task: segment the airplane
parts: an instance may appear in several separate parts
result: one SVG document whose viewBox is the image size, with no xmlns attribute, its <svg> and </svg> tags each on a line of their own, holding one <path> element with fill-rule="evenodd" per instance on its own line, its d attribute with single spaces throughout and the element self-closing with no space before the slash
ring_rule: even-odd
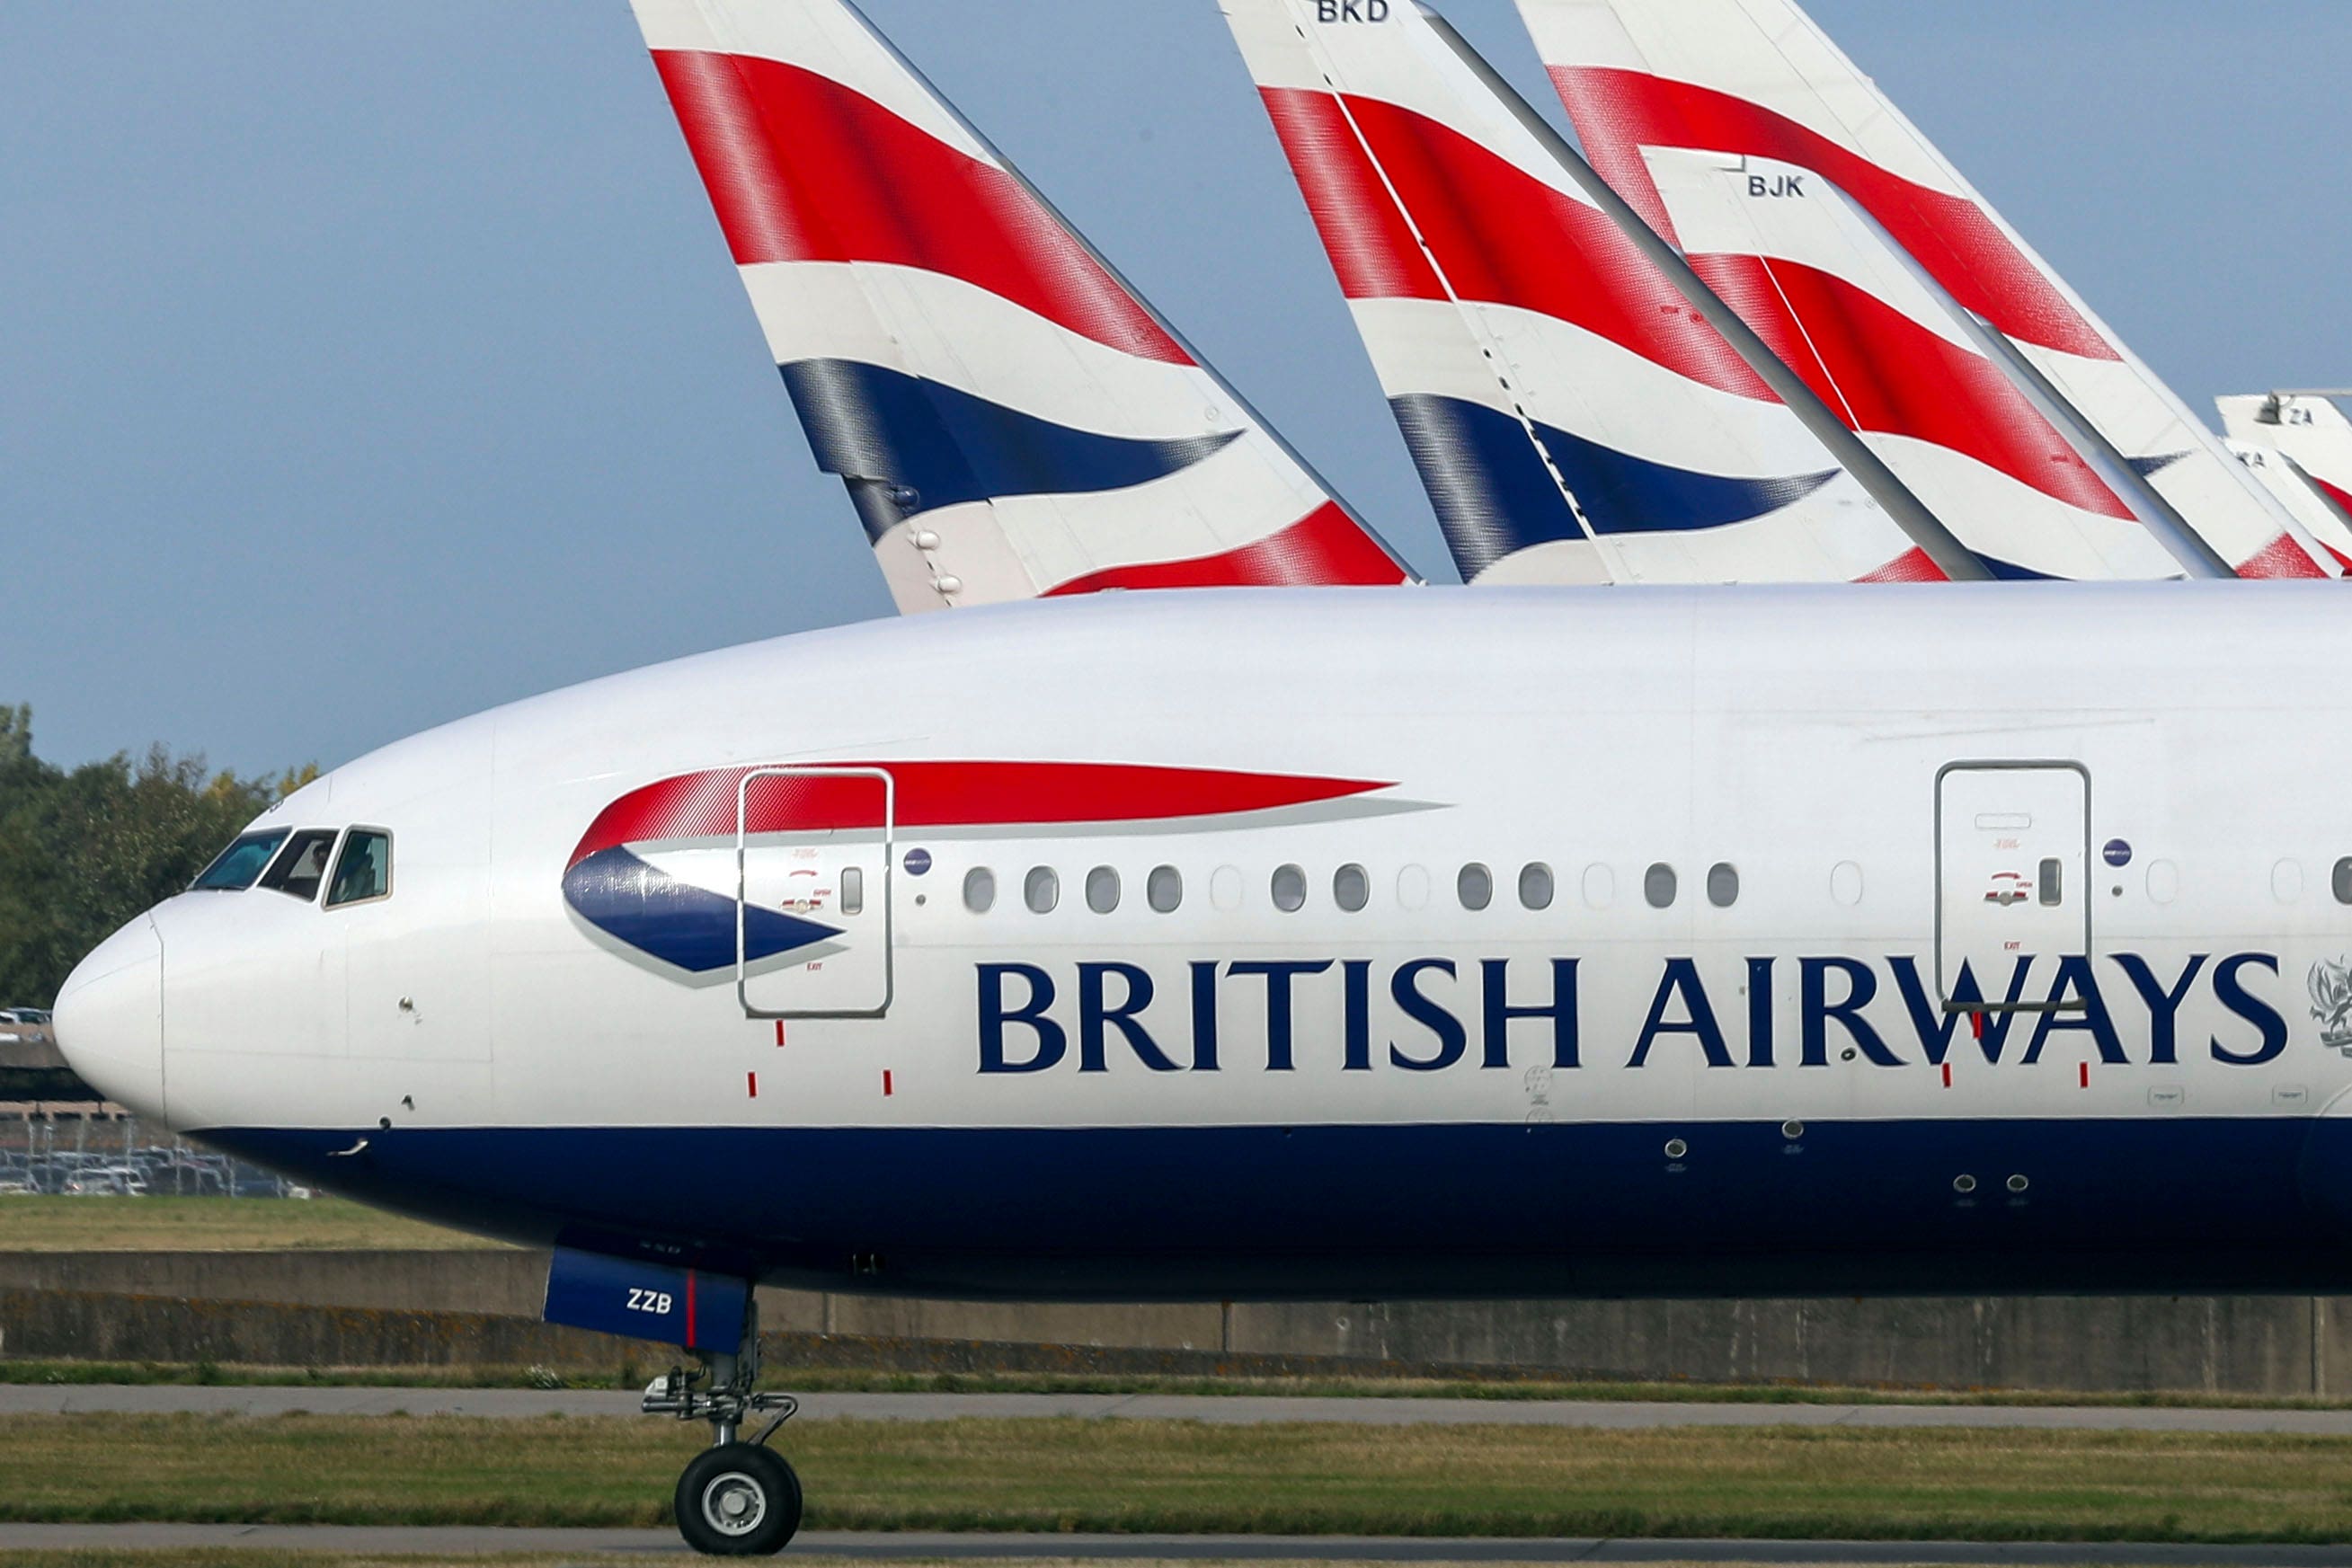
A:
<svg viewBox="0 0 2352 1568">
<path fill-rule="evenodd" d="M 836 5 L 699 5 L 693 0 L 635 0 L 636 18 L 818 464 L 844 480 L 900 612 L 917 613 L 1040 596 L 1171 586 L 1397 584 L 1412 575 L 1398 558 L 1003 155 L 855 10 Z"/>
<path fill-rule="evenodd" d="M 55 1009 L 59 1049 L 107 1096 L 229 1153 L 402 1212 L 551 1249 L 548 1319 L 677 1346 L 697 1363 L 647 1390 L 647 1412 L 712 1428 L 674 1493 L 682 1535 L 714 1555 L 775 1552 L 799 1526 L 800 1483 L 770 1440 L 791 1401 L 761 1386 L 753 1284 L 1034 1300 L 2352 1289 L 2345 1092 L 2352 1086 L 2352 810 L 2311 784 L 2338 766 L 2342 615 L 2316 583 L 1433 589 L 1398 584 L 1035 596 L 784 638 L 597 681 L 441 727 L 337 768 L 269 810 L 182 893 L 125 925 L 75 968 Z M 697 15 L 832 16 L 837 0 L 705 0 Z"/>
<path fill-rule="evenodd" d="M 1930 470 L 1919 481 L 1932 501 L 1950 484 L 2004 519 L 2030 506 L 2032 491 L 2072 510 L 2086 530 L 2102 518 L 2122 576 L 2149 575 L 2153 558 L 2122 559 L 2135 517 L 2208 575 L 2335 578 L 2344 570 L 2289 515 L 1792 0 L 1518 0 L 1519 10 L 1593 163 L 1658 233 L 1687 246 L 1695 267 L 1897 455 Z"/>
<path fill-rule="evenodd" d="M 1687 302 L 1672 272 L 1679 258 L 1653 258 L 1579 163 L 1557 159 L 1520 102 L 1498 99 L 1434 16 L 1403 5 L 1372 17 L 1283 0 L 1225 0 L 1226 14 L 1465 580 L 1481 585 L 1582 582 L 1935 580 L 1946 575 L 1843 464 L 1869 455 L 1832 453 L 1765 379 L 1780 367 L 1759 340 L 1748 356 L 1706 315 Z"/>
<path fill-rule="evenodd" d="M 1854 483 L 1875 462 L 1901 486 L 1890 507 L 1918 506 L 1977 562 L 2003 576 L 2165 580 L 2184 565 L 1956 321 L 1917 328 L 1878 296 L 1900 298 L 1924 318 L 1944 316 L 1893 256 L 1875 255 L 1873 332 L 1822 319 L 1815 289 L 1764 284 L 1733 266 L 1694 211 L 1657 233 L 1596 174 L 1433 8 L 1402 4 L 1374 14 L 1296 0 L 1227 0 L 1226 11 L 1424 474 L 1466 577 L 1475 581 L 1569 581 L 1593 559 L 1616 580 L 1885 580 L 1892 517 L 1864 510 L 1885 485 Z M 1643 244 L 1678 267 L 1756 346 L 1749 354 L 1682 303 Z M 1814 244 L 1850 242 L 1833 192 L 1768 207 L 1830 225 Z M 1833 455 L 1800 423 L 1810 403 L 1843 444 Z M 1700 187 L 1707 210 L 1730 184 L 1710 171 Z M 1774 371 L 1798 377 L 1793 390 L 1759 380 Z"/>
<path fill-rule="evenodd" d="M 2258 396 L 2227 396 L 2216 400 L 2233 451 L 2289 504 L 2300 504 L 2305 525 L 2347 570 L 2352 570 L 2352 424 L 2334 400 L 2352 395 L 2352 391 L 2284 391 Z"/>
</svg>

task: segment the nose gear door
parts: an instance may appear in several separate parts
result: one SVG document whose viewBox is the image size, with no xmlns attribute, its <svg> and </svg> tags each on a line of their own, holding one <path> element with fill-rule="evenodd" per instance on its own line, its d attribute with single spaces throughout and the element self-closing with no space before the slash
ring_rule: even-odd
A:
<svg viewBox="0 0 2352 1568">
<path fill-rule="evenodd" d="M 1953 994 L 1965 964 L 1985 1001 L 1967 1004 L 1972 1011 L 2040 1010 L 2041 1002 L 2004 1004 L 2019 960 L 2083 956 L 2091 952 L 2089 775 L 2074 763 L 1963 763 L 1945 768 L 1937 782 L 1937 951 L 1939 988 L 1948 1011 L 1960 1009 Z"/>
<path fill-rule="evenodd" d="M 736 977 L 738 997 L 747 1017 L 761 1019 L 877 1018 L 885 1015 L 894 995 L 891 869 L 896 803 L 894 779 L 886 769 L 781 766 L 749 770 L 739 782 L 736 817 L 737 894 Z"/>
</svg>

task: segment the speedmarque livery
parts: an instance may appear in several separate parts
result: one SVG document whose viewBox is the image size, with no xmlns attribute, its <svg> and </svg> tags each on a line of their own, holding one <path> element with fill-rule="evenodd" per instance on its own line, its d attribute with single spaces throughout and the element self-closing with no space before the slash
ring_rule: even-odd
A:
<svg viewBox="0 0 2352 1568">
<path fill-rule="evenodd" d="M 848 482 L 902 609 L 959 612 L 794 637 L 606 680 L 453 725 L 342 768 L 274 808 L 196 881 L 89 955 L 58 1001 L 58 1042 L 95 1086 L 222 1147 L 394 1208 L 554 1249 L 548 1318 L 684 1346 L 707 1368 L 657 1382 L 646 1408 L 715 1427 L 676 1492 L 682 1531 L 706 1552 L 775 1551 L 799 1523 L 798 1481 L 743 1422 L 790 1402 L 759 1391 L 753 1283 L 1033 1299 L 2143 1290 L 2352 1290 L 2352 805 L 2343 799 L 2352 631 L 2329 584 L 1422 590 L 1400 564 L 990 147 L 840 0 L 639 0 L 646 36 L 820 460 Z M 1543 399 L 1588 390 L 1548 350 L 1535 401 L 1520 367 L 1465 370 L 1465 345 L 1581 341 L 1446 287 L 1361 312 L 1400 371 L 1507 408 L 1591 550 L 1513 548 L 1513 572 L 1916 577 L 1875 515 L 1696 519 L 1618 485 L 1625 533 L 1591 526 Z M 1303 7 L 1229 5 L 1286 128 L 1413 103 L 1535 159 L 1444 64 L 1400 78 L 1366 38 L 1299 68 L 1276 22 L 1314 44 Z M 1789 406 L 1751 396 L 1688 472 L 1779 472 Z M 1626 364 L 1665 410 L 1738 408 Z M 1671 447 L 1685 434 L 1594 408 L 1595 427 Z M 1408 227 L 1444 207 L 1435 181 L 1394 204 Z M 1358 149 L 1375 171 L 1411 164 L 1409 137 Z M 1509 257 L 1469 222 L 1457 259 Z M 1474 483 L 1475 455 L 1440 454 L 1444 483 Z M 1307 174 L 1347 163 L 1293 134 Z M 1494 515 L 1507 546 L 1542 522 Z M 1622 297 L 1665 303 L 1644 271 Z"/>
</svg>

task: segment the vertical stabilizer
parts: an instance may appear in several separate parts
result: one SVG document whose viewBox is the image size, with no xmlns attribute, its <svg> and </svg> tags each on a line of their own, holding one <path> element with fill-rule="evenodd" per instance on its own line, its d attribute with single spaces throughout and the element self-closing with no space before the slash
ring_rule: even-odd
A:
<svg viewBox="0 0 2352 1568">
<path fill-rule="evenodd" d="M 1479 582 L 1842 580 L 1941 575 L 1738 353 L 1594 202 L 1508 101 L 1415 5 L 1330 7 L 1299 0 L 1223 0 L 1228 16 L 1465 579 Z"/>
<path fill-rule="evenodd" d="M 1941 293 L 2003 334 L 2223 559 L 2249 577 L 2336 575 L 2337 570 L 2147 367 L 2141 363 L 1790 0 L 1519 0 L 1519 6 L 1589 153 L 1609 181 L 1794 358 L 1851 398 L 1856 421 L 2009 504 L 1986 517 L 2067 508 L 2121 576 L 2154 576 L 2149 550 L 2103 526 L 2129 523 L 2135 512 L 1948 322 L 1946 312 L 1889 274 L 1888 241 L 1929 275 Z"/>
<path fill-rule="evenodd" d="M 837 0 L 633 0 L 646 39 L 818 461 L 847 484 L 900 609 L 908 612 L 1117 588 L 1401 583 L 1411 574 L 1016 172 L 851 6 Z"/>
<path fill-rule="evenodd" d="M 2304 524 L 2347 571 L 2352 571 L 2352 423 L 2335 399 L 2352 396 L 2352 391 L 2286 392 L 2251 396 L 2229 396 L 2217 400 L 2226 434 L 2243 458 L 2259 472 L 2281 465 L 2252 461 L 2254 454 L 2273 453 L 2325 508 L 2326 520 L 2315 528 L 2306 516 Z"/>
</svg>

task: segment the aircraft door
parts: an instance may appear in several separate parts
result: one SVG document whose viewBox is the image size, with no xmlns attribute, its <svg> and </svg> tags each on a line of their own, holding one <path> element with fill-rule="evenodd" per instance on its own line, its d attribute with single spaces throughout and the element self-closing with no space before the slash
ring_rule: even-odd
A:
<svg viewBox="0 0 2352 1568">
<path fill-rule="evenodd" d="M 883 769 L 775 767 L 749 771 L 738 784 L 736 984 L 745 1015 L 758 1019 L 879 1018 L 887 1012 L 895 990 L 890 879 L 896 803 L 893 779 Z"/>
<path fill-rule="evenodd" d="M 1990 1004 L 1984 1010 L 1999 1010 L 2018 957 L 2085 956 L 2091 946 L 2089 775 L 2073 763 L 1965 763 L 1946 768 L 1937 780 L 1937 967 L 1940 994 L 1948 1011 L 1954 1009 L 1953 989 L 1965 962 Z"/>
</svg>

